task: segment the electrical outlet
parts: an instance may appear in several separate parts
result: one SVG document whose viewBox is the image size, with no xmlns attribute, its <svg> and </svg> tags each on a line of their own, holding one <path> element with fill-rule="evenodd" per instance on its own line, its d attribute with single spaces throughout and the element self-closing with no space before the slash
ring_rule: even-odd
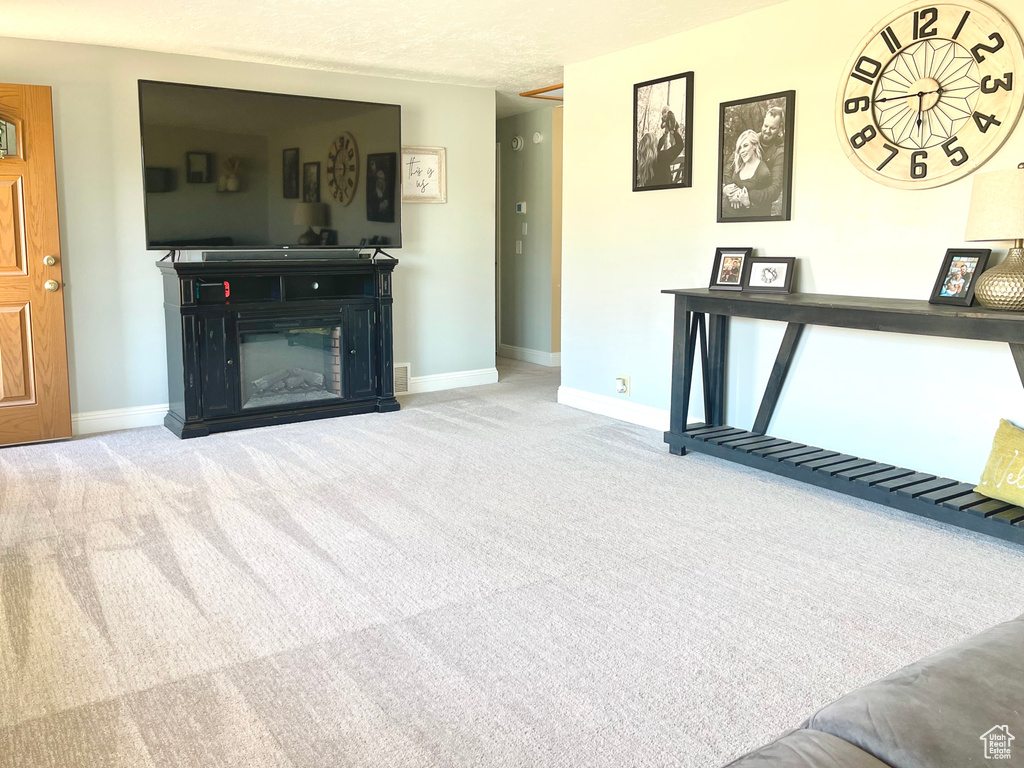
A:
<svg viewBox="0 0 1024 768">
<path fill-rule="evenodd" d="M 620 376 L 615 379 L 615 389 L 616 393 L 625 395 L 626 397 L 630 396 L 630 376 Z"/>
</svg>

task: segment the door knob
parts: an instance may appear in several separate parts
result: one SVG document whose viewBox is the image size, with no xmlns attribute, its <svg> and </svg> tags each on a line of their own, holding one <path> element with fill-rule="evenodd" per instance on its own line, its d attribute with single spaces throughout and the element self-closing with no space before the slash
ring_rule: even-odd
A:
<svg viewBox="0 0 1024 768">
<path fill-rule="evenodd" d="M 356 350 L 350 350 L 350 354 L 353 355 L 357 354 L 356 353 Z"/>
<path fill-rule="evenodd" d="M 50 279 L 46 281 L 43 286 L 47 292 L 55 292 L 59 290 L 60 284 L 55 280 Z"/>
<path fill-rule="evenodd" d="M 44 257 L 43 262 L 46 266 L 54 266 L 56 263 L 56 258 L 52 255 L 48 255 Z"/>
</svg>

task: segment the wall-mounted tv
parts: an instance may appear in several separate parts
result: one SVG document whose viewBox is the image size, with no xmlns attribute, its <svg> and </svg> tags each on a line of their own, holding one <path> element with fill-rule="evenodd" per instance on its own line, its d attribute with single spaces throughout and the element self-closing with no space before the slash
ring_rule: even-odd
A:
<svg viewBox="0 0 1024 768">
<path fill-rule="evenodd" d="M 401 196 L 398 171 L 401 154 L 401 106 L 395 105 L 279 94 L 141 80 L 139 90 L 144 175 L 147 249 L 156 250 L 356 249 L 369 246 L 401 247 Z"/>
</svg>

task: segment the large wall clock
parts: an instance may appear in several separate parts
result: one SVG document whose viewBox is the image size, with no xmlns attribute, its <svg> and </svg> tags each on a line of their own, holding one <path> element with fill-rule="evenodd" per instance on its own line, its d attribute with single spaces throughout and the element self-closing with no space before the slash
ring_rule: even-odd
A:
<svg viewBox="0 0 1024 768">
<path fill-rule="evenodd" d="M 908 189 L 937 187 L 967 175 L 995 153 L 1013 130 L 1024 100 L 1024 55 L 1020 37 L 1007 19 L 990 6 L 974 0 L 940 4 L 911 3 L 882 20 L 861 42 L 842 74 L 836 105 L 836 123 L 842 147 L 855 166 L 870 178 L 889 186 Z"/>
<path fill-rule="evenodd" d="M 335 139 L 328 154 L 329 164 L 327 170 L 329 187 L 333 195 L 342 205 L 347 206 L 352 200 L 356 192 L 359 174 L 359 155 L 355 140 L 351 133 L 345 132 Z"/>
</svg>

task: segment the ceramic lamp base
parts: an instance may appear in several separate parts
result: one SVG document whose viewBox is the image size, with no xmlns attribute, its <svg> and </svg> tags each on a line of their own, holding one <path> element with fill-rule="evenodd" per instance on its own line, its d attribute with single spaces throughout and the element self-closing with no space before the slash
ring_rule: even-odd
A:
<svg viewBox="0 0 1024 768">
<path fill-rule="evenodd" d="M 318 245 L 320 241 L 319 235 L 310 226 L 307 231 L 300 236 L 298 240 L 298 244 L 303 245 Z"/>
<path fill-rule="evenodd" d="M 986 271 L 978 277 L 975 289 L 975 296 L 981 305 L 991 309 L 1015 311 L 1024 311 L 1024 248 L 1018 240 L 1014 248 L 1010 249 L 1005 259 L 998 265 Z"/>
</svg>

